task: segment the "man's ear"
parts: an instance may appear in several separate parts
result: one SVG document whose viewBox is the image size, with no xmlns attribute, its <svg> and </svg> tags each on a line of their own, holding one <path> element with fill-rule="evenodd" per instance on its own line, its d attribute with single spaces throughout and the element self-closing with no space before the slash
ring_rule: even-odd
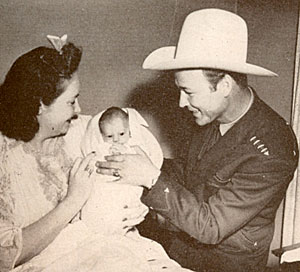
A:
<svg viewBox="0 0 300 272">
<path fill-rule="evenodd" d="M 223 93 L 224 97 L 228 97 L 230 94 L 232 90 L 233 86 L 233 81 L 232 77 L 227 74 L 225 74 L 225 76 L 221 79 L 217 85 L 217 91 L 218 89 L 221 90 Z"/>
</svg>

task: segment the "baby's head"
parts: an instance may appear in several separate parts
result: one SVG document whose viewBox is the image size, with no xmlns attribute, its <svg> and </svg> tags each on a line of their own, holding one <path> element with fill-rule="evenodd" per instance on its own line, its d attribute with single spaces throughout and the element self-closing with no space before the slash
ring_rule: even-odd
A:
<svg viewBox="0 0 300 272">
<path fill-rule="evenodd" d="M 116 107 L 110 107 L 103 113 L 98 122 L 100 131 L 102 135 L 103 140 L 108 143 L 115 144 L 113 143 L 123 144 L 127 143 L 130 137 L 129 118 L 128 114 L 120 108 Z"/>
</svg>

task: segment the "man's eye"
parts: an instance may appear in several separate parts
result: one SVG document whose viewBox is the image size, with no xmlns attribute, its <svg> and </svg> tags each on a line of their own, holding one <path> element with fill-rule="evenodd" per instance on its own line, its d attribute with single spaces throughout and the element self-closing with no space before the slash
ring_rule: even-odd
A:
<svg viewBox="0 0 300 272">
<path fill-rule="evenodd" d="M 185 91 L 185 94 L 188 96 L 193 96 L 194 94 L 190 92 Z"/>
</svg>

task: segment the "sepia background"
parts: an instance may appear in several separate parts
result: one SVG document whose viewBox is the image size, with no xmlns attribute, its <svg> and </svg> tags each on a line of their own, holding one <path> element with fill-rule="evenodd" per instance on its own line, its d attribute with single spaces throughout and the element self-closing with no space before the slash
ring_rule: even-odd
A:
<svg viewBox="0 0 300 272">
<path fill-rule="evenodd" d="M 144 116 L 149 123 L 151 129 L 161 144 L 166 157 L 176 156 L 177 148 L 183 140 L 181 136 L 185 125 L 192 120 L 186 112 L 178 108 L 178 93 L 174 87 L 171 74 L 142 70 L 141 66 L 145 57 L 156 48 L 168 45 L 175 45 L 185 16 L 192 11 L 203 8 L 221 8 L 237 13 L 247 21 L 249 34 L 248 62 L 263 66 L 279 74 L 278 78 L 264 78 L 249 76 L 249 83 L 265 101 L 289 122 L 291 111 L 295 50 L 298 19 L 298 0 L 136 0 L 30 0 L 0 0 L 0 32 L 1 36 L 0 47 L 0 82 L 4 79 L 6 73 L 14 60 L 23 53 L 37 46 L 49 44 L 46 38 L 47 34 L 61 36 L 68 33 L 68 40 L 82 47 L 84 52 L 79 72 L 81 81 L 81 94 L 79 100 L 84 114 L 94 114 L 112 105 L 124 107 L 128 106 L 137 108 Z M 280 246 L 281 208 L 276 219 L 276 230 L 272 248 L 276 248 Z M 277 259 L 270 254 L 269 265 L 277 264 Z"/>
</svg>

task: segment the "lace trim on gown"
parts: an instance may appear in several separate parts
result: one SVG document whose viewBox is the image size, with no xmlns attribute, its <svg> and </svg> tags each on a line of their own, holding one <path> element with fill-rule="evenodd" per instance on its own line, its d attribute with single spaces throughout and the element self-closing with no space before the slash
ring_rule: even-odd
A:
<svg viewBox="0 0 300 272">
<path fill-rule="evenodd" d="M 0 185 L 0 221 L 12 222 L 13 212 L 14 208 L 15 200 L 12 193 L 11 186 L 11 182 L 8 176 L 8 174 L 4 173 L 0 174 L 1 178 Z"/>
<path fill-rule="evenodd" d="M 38 168 L 37 170 L 41 178 L 40 181 L 40 185 L 43 189 L 44 194 L 47 200 L 51 202 L 55 205 L 59 202 L 66 196 L 68 184 L 67 183 L 67 178 L 70 170 L 72 166 L 72 161 L 67 155 L 63 148 L 64 142 L 64 138 L 58 138 L 51 140 L 56 142 L 53 145 L 51 142 L 51 147 L 45 152 L 37 151 L 28 144 L 24 144 L 23 147 L 24 152 L 34 157 L 37 163 Z"/>
</svg>

